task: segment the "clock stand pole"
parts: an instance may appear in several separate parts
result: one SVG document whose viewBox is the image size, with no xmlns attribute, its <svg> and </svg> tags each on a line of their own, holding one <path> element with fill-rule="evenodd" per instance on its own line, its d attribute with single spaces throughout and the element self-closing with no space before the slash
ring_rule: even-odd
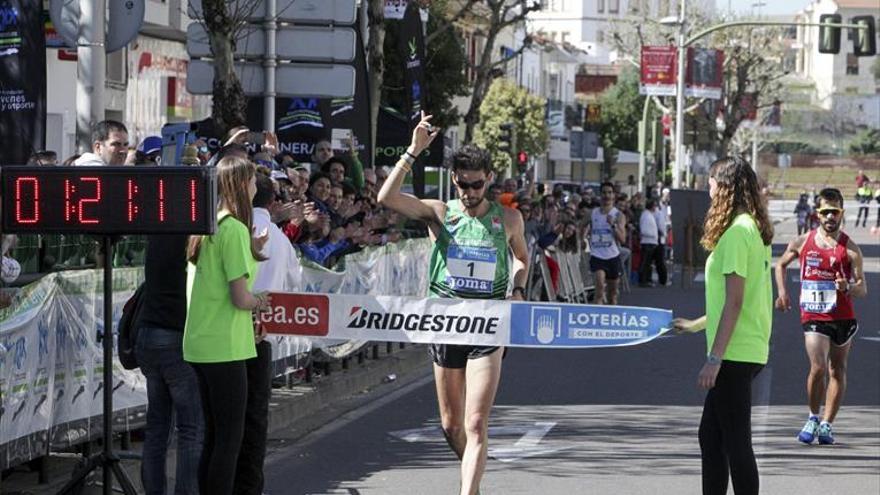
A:
<svg viewBox="0 0 880 495">
<path fill-rule="evenodd" d="M 112 428 L 113 408 L 112 404 L 113 388 L 113 305 L 112 269 L 114 237 L 105 234 L 102 238 L 105 257 L 103 271 L 103 284 L 104 328 L 101 338 L 103 349 L 103 447 L 101 452 L 88 458 L 82 467 L 73 473 L 71 480 L 56 495 L 75 495 L 79 492 L 84 481 L 92 472 L 100 468 L 103 472 L 103 495 L 113 494 L 113 476 L 117 479 L 124 495 L 137 495 L 137 491 L 120 464 L 120 459 L 113 451 L 113 437 Z"/>
</svg>

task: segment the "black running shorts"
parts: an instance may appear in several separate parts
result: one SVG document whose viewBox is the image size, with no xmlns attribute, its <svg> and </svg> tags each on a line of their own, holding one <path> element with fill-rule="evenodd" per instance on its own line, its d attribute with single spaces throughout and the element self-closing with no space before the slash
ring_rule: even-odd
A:
<svg viewBox="0 0 880 495">
<path fill-rule="evenodd" d="M 843 346 L 850 342 L 852 338 L 858 331 L 858 324 L 856 320 L 838 320 L 834 321 L 808 321 L 803 324 L 804 333 L 817 333 L 829 337 L 832 343 L 837 346 Z"/>
<path fill-rule="evenodd" d="M 434 363 L 441 367 L 446 368 L 460 369 L 466 367 L 468 360 L 486 357 L 490 355 L 502 347 L 495 346 L 476 346 L 462 345 L 440 344 L 431 344 L 429 347 L 429 353 Z M 506 347 L 504 352 L 506 356 Z"/>
<path fill-rule="evenodd" d="M 621 261 L 619 256 L 609 259 L 604 259 L 591 256 L 589 261 L 591 272 L 604 271 L 607 280 L 617 280 L 621 274 Z"/>
</svg>

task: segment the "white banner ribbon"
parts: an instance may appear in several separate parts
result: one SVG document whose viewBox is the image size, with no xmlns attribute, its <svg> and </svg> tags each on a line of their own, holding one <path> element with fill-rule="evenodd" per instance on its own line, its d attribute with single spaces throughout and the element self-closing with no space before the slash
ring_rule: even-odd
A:
<svg viewBox="0 0 880 495">
<path fill-rule="evenodd" d="M 663 335 L 671 328 L 672 311 L 650 308 L 526 302 L 500 300 L 421 298 L 389 296 L 322 294 L 272 293 L 272 310 L 262 314 L 261 320 L 269 333 L 307 336 L 318 338 L 463 345 L 565 348 L 615 347 L 645 343 Z"/>
</svg>

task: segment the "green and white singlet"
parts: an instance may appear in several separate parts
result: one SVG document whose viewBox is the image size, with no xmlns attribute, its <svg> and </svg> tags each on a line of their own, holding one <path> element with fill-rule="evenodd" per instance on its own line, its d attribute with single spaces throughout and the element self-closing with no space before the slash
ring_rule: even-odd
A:
<svg viewBox="0 0 880 495">
<path fill-rule="evenodd" d="M 491 202 L 489 210 L 482 217 L 476 218 L 466 214 L 460 201 L 456 199 L 448 202 L 442 230 L 433 246 L 429 276 L 429 292 L 433 297 L 484 299 L 505 299 L 509 280 L 509 268 L 507 236 L 504 225 L 504 208 L 496 202 Z"/>
</svg>

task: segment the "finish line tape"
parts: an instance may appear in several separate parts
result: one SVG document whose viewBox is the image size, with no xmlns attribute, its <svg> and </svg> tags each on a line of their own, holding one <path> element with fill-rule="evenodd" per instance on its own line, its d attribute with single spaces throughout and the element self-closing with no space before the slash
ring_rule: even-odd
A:
<svg viewBox="0 0 880 495">
<path fill-rule="evenodd" d="M 408 297 L 331 294 L 272 293 L 272 307 L 259 318 L 269 333 L 308 336 L 318 338 L 440 344 L 549 348 L 586 348 L 627 346 L 648 342 L 664 334 L 671 328 L 672 311 L 652 308 L 527 302 L 498 300 L 428 298 L 422 299 Z"/>
</svg>

